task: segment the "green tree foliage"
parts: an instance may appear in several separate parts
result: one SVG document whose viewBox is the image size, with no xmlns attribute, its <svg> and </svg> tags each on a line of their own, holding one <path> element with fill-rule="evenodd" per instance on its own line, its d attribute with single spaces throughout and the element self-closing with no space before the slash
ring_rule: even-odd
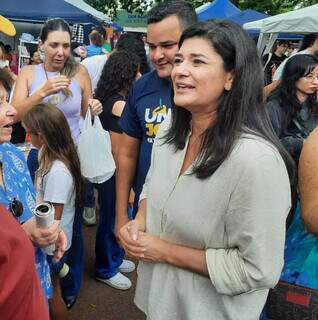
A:
<svg viewBox="0 0 318 320">
<path fill-rule="evenodd" d="M 85 0 L 84 1 L 96 9 L 112 17 L 115 16 L 118 9 L 122 9 L 126 10 L 130 12 L 136 11 L 141 13 L 146 11 L 155 3 L 161 1 L 151 0 L 149 1 L 137 0 Z"/>
<path fill-rule="evenodd" d="M 270 15 L 274 15 L 292 10 L 296 8 L 306 7 L 318 3 L 318 0 L 302 0 L 304 1 L 296 0 L 238 0 L 236 4 L 241 9 L 252 9 L 269 14 Z"/>
<path fill-rule="evenodd" d="M 234 4 L 242 10 L 247 9 L 252 9 L 272 15 L 278 14 L 292 10 L 296 7 L 297 8 L 306 7 L 318 3 L 318 0 L 232 0 L 233 4 Z M 111 16 L 115 16 L 117 9 L 124 9 L 130 12 L 134 11 L 139 12 L 145 12 L 152 6 L 156 3 L 163 1 L 161 0 L 147 0 L 149 1 L 141 0 L 84 0 L 96 9 L 105 13 Z M 212 1 L 204 0 L 191 0 L 196 8 L 206 3 Z"/>
</svg>

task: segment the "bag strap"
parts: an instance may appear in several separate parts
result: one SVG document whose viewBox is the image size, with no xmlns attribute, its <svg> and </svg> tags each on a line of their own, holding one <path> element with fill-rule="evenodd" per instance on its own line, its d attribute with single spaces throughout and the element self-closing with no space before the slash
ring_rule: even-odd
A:
<svg viewBox="0 0 318 320">
<path fill-rule="evenodd" d="M 308 130 L 299 123 L 297 119 L 293 118 L 292 121 L 297 128 L 300 132 L 303 138 L 307 138 L 309 135 L 310 134 Z"/>
<path fill-rule="evenodd" d="M 83 131 L 84 131 L 92 127 L 93 126 L 92 121 L 92 117 L 91 112 L 89 107 L 86 113 L 83 125 Z"/>
<path fill-rule="evenodd" d="M 93 116 L 93 126 L 94 128 L 103 129 L 101 122 L 98 116 Z"/>
</svg>

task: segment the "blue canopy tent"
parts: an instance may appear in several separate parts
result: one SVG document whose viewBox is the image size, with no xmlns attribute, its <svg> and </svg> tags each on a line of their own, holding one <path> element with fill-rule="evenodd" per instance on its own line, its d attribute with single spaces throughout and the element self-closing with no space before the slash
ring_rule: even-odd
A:
<svg viewBox="0 0 318 320">
<path fill-rule="evenodd" d="M 228 0 L 216 0 L 214 1 L 197 8 L 196 13 L 197 11 L 198 19 L 199 21 L 203 21 L 211 19 L 225 19 L 230 17 L 241 12 L 241 10 L 239 9 L 233 4 Z"/>
<path fill-rule="evenodd" d="M 12 21 L 17 22 L 38 23 L 42 23 L 49 18 L 58 17 L 65 19 L 68 23 L 73 24 L 77 23 L 86 24 L 100 24 L 99 20 L 91 15 L 68 3 L 63 0 L 29 0 L 25 1 L 19 0 L 0 0 L 0 14 L 4 16 Z"/>
<path fill-rule="evenodd" d="M 242 26 L 244 25 L 242 24 L 249 22 L 263 19 L 269 17 L 269 15 L 251 9 L 247 9 L 247 10 L 242 11 L 234 15 L 229 17 L 229 21 L 230 20 Z M 259 30 L 255 29 L 252 29 L 247 32 L 253 37 L 258 37 L 259 33 Z"/>
<path fill-rule="evenodd" d="M 111 24 L 110 22 L 110 26 L 116 31 L 119 32 L 123 32 L 124 30 L 122 26 L 114 22 L 112 22 Z"/>
<path fill-rule="evenodd" d="M 230 20 L 238 24 L 242 25 L 245 23 L 262 19 L 269 17 L 269 15 L 251 9 L 247 9 L 229 17 Z"/>
</svg>

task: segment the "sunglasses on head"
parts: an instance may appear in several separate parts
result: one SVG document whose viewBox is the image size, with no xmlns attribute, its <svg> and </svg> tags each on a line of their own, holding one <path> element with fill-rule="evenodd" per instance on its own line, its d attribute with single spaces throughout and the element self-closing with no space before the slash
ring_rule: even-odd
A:
<svg viewBox="0 0 318 320">
<path fill-rule="evenodd" d="M 21 201 L 16 198 L 13 198 L 13 199 L 9 205 L 9 209 L 13 216 L 17 219 L 22 215 L 23 211 L 23 205 Z"/>
</svg>

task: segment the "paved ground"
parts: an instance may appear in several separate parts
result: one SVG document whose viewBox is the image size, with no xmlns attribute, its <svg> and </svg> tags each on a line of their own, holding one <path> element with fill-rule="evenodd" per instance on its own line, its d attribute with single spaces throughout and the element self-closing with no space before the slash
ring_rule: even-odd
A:
<svg viewBox="0 0 318 320">
<path fill-rule="evenodd" d="M 134 287 L 127 291 L 116 290 L 94 279 L 94 248 L 96 227 L 83 227 L 85 245 L 85 266 L 83 278 L 83 284 L 81 292 L 77 302 L 71 312 L 73 320 L 121 320 L 125 319 L 134 320 L 144 320 L 145 318 L 143 314 L 135 306 L 133 302 L 134 291 Z M 129 276 L 135 286 L 136 280 L 136 274 L 135 272 L 129 275 Z"/>
</svg>

